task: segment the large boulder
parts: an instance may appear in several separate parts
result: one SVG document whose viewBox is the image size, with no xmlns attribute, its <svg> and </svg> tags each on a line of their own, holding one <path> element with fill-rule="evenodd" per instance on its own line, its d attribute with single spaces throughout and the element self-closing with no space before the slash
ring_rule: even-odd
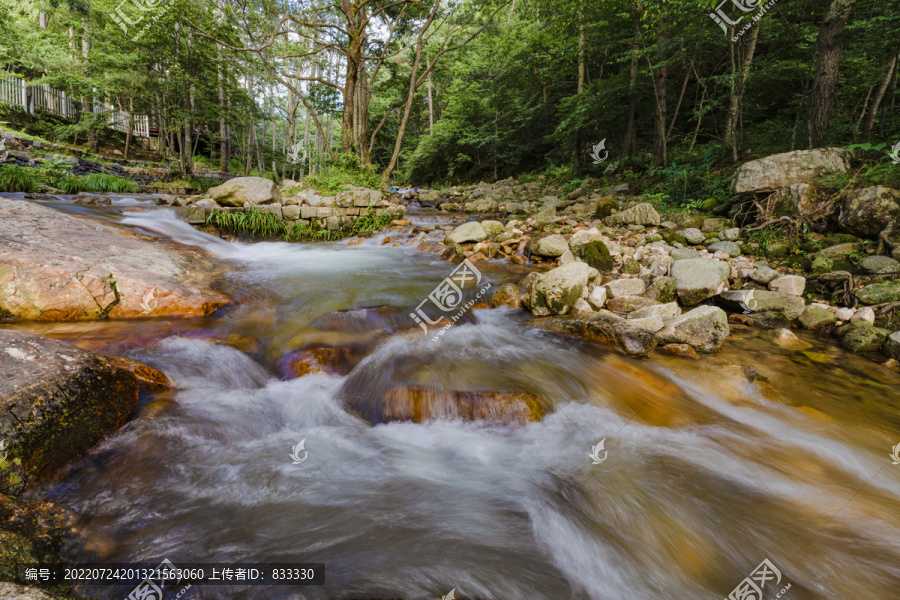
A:
<svg viewBox="0 0 900 600">
<path fill-rule="evenodd" d="M 195 248 L 183 247 L 174 248 L 172 243 L 162 244 L 118 226 L 77 217 L 31 202 L 0 198 L 0 237 L 3 241 L 0 256 L 0 314 L 26 320 L 60 320 L 164 316 L 169 317 L 203 316 L 230 302 L 228 298 L 214 291 L 202 282 L 211 279 L 212 266 L 203 252 Z"/>
<path fill-rule="evenodd" d="M 862 304 L 872 305 L 900 301 L 900 280 L 873 283 L 865 286 L 856 292 L 856 296 Z"/>
<path fill-rule="evenodd" d="M 253 205 L 260 205 L 276 203 L 280 203 L 281 197 L 278 187 L 272 180 L 260 177 L 238 177 L 230 180 L 221 185 L 209 189 L 207 194 L 220 205 L 232 207 L 242 207 L 246 203 Z"/>
<path fill-rule="evenodd" d="M 0 439 L 4 439 L 10 469 L 0 475 L 0 493 L 18 493 L 34 481 L 47 477 L 86 451 L 108 433 L 119 428 L 137 405 L 139 382 L 132 372 L 95 353 L 80 349 L 69 343 L 21 331 L 0 330 Z"/>
<path fill-rule="evenodd" d="M 541 420 L 551 409 L 551 405 L 533 394 L 517 392 L 443 390 L 422 386 L 402 386 L 385 389 L 376 400 L 367 395 L 351 396 L 345 400 L 348 410 L 372 423 L 382 423 L 402 421 L 421 422 L 444 419 L 474 420 L 510 424 Z"/>
<path fill-rule="evenodd" d="M 448 246 L 470 242 L 479 242 L 484 240 L 488 237 L 482 225 L 478 222 L 472 221 L 463 224 L 457 227 L 444 238 L 443 243 Z"/>
<path fill-rule="evenodd" d="M 572 307 L 577 299 L 582 298 L 588 285 L 600 276 L 599 271 L 582 262 L 572 262 L 554 269 L 539 277 L 533 287 L 529 304 L 533 314 L 539 315 L 564 314 Z"/>
<path fill-rule="evenodd" d="M 645 358 L 650 356 L 656 347 L 657 343 L 657 336 L 646 328 L 640 325 L 607 311 L 600 311 L 538 320 L 537 324 L 542 327 L 556 331 L 577 335 L 592 341 L 598 341 L 612 345 L 625 354 L 638 358 Z"/>
<path fill-rule="evenodd" d="M 900 331 L 897 331 L 888 336 L 885 341 L 882 350 L 885 355 L 900 361 Z"/>
<path fill-rule="evenodd" d="M 647 225 L 658 226 L 661 221 L 660 216 L 653 206 L 646 203 L 642 203 L 620 212 L 616 213 L 614 216 L 617 223 L 626 224 Z"/>
<path fill-rule="evenodd" d="M 882 186 L 875 186 L 849 192 L 843 198 L 838 219 L 840 225 L 845 231 L 861 237 L 876 237 L 892 219 L 896 225 L 900 227 L 900 191 Z"/>
<path fill-rule="evenodd" d="M 696 350 L 702 352 L 709 353 L 717 351 L 722 345 L 730 332 L 727 315 L 722 309 L 712 306 L 700 306 L 680 316 L 671 319 L 657 334 L 661 344 L 688 344 Z"/>
<path fill-rule="evenodd" d="M 739 168 L 732 183 L 732 193 L 736 194 L 772 191 L 799 183 L 812 183 L 820 175 L 832 173 L 847 173 L 849 169 L 849 157 L 846 151 L 839 148 L 822 148 L 811 150 L 802 150 L 778 154 L 745 163 Z"/>
<path fill-rule="evenodd" d="M 584 244 L 578 247 L 578 254 L 583 261 L 592 267 L 601 271 L 611 271 L 614 265 L 614 262 L 607 246 L 602 240 L 596 240 Z"/>
<path fill-rule="evenodd" d="M 862 258 L 859 262 L 859 267 L 868 273 L 875 274 L 891 274 L 900 273 L 900 262 L 892 258 L 881 255 L 873 255 Z"/>
<path fill-rule="evenodd" d="M 715 296 L 725 290 L 727 286 L 727 280 L 730 274 L 730 264 L 720 261 L 701 258 L 674 261 L 670 275 L 676 279 L 676 290 L 681 303 L 687 306 L 692 306 L 704 300 Z"/>
</svg>

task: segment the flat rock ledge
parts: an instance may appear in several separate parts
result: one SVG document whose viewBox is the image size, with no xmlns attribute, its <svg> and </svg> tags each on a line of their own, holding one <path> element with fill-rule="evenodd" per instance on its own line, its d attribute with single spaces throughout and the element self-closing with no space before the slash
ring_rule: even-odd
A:
<svg viewBox="0 0 900 600">
<path fill-rule="evenodd" d="M 51 321 L 105 318 L 206 316 L 231 300 L 200 282 L 208 280 L 211 264 L 200 251 L 145 239 L 124 229 L 68 214 L 30 202 L 0 197 L 0 318 Z"/>
</svg>

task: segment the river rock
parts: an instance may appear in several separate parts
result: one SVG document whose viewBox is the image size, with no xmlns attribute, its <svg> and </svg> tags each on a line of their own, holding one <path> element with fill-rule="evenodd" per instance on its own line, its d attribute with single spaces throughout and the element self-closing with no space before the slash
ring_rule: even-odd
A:
<svg viewBox="0 0 900 600">
<path fill-rule="evenodd" d="M 444 238 L 443 243 L 448 246 L 471 242 L 479 242 L 484 240 L 488 237 L 486 232 L 479 222 L 472 221 L 463 224 L 457 227 Z"/>
<path fill-rule="evenodd" d="M 741 255 L 741 249 L 740 245 L 732 241 L 720 241 L 710 245 L 707 249 L 711 252 L 717 252 L 722 251 L 727 253 L 731 258 L 736 257 Z"/>
<path fill-rule="evenodd" d="M 558 257 L 565 253 L 569 248 L 568 242 L 562 235 L 554 234 L 538 239 L 533 246 L 532 253 L 546 257 Z"/>
<path fill-rule="evenodd" d="M 704 300 L 715 296 L 725 290 L 727 286 L 727 279 L 730 274 L 730 264 L 714 260 L 700 258 L 674 261 L 670 274 L 676 279 L 676 288 L 678 296 L 682 303 L 687 306 L 695 305 Z"/>
<path fill-rule="evenodd" d="M 790 330 L 786 328 L 780 328 L 773 331 L 773 340 L 777 345 L 790 350 L 800 351 L 807 350 L 813 347 L 810 343 L 801 340 Z"/>
<path fill-rule="evenodd" d="M 73 216 L 30 202 L 0 198 L 0 238 L 3 242 L 0 258 L 0 313 L 5 310 L 14 317 L 26 320 L 62 320 L 159 316 L 178 317 L 203 316 L 230 302 L 228 298 L 212 290 L 203 283 L 210 278 L 211 266 L 203 252 L 196 249 L 166 244 L 140 236 L 120 227 Z"/>
<path fill-rule="evenodd" d="M 0 493 L 0 576 L 7 578 L 15 578 L 16 572 L 26 564 L 63 562 L 60 551 L 68 534 L 72 533 L 76 520 L 75 515 L 55 504 L 39 500 L 7 496 Z M 50 600 L 50 596 L 45 595 L 36 588 L 21 587 L 3 581 L 0 585 L 0 598 L 7 600 Z"/>
<path fill-rule="evenodd" d="M 875 274 L 891 274 L 900 273 L 900 262 L 890 257 L 879 255 L 874 255 L 865 257 L 859 261 L 859 266 L 868 273 Z"/>
<path fill-rule="evenodd" d="M 893 281 L 886 281 L 869 284 L 856 291 L 856 295 L 861 303 L 871 305 L 900 301 L 900 281 L 897 280 Z"/>
<path fill-rule="evenodd" d="M 874 310 L 870 307 L 865 307 L 858 310 L 854 313 L 850 319 L 850 323 L 854 323 L 862 321 L 866 321 L 870 323 L 874 323 L 876 318 Z"/>
<path fill-rule="evenodd" d="M 772 268 L 765 266 L 755 270 L 750 274 L 750 278 L 755 282 L 761 285 L 767 285 L 772 281 L 782 276 L 782 274 Z"/>
<path fill-rule="evenodd" d="M 595 310 L 599 310 L 603 308 L 607 300 L 608 292 L 607 288 L 603 286 L 595 286 L 588 296 L 587 301 Z"/>
<path fill-rule="evenodd" d="M 662 318 L 655 315 L 634 319 L 630 319 L 630 322 L 640 326 L 652 332 L 656 332 L 664 327 L 664 322 Z"/>
<path fill-rule="evenodd" d="M 671 258 L 676 261 L 681 260 L 686 260 L 691 259 L 700 258 L 699 252 L 693 248 L 674 248 L 670 253 Z"/>
<path fill-rule="evenodd" d="M 599 277 L 599 271 L 581 262 L 575 262 L 558 267 L 539 277 L 536 282 L 532 291 L 530 306 L 532 313 L 537 315 L 564 314 L 569 310 L 576 300 L 584 295 L 586 286 Z"/>
<path fill-rule="evenodd" d="M 616 213 L 614 216 L 617 223 L 650 226 L 658 226 L 661 221 L 660 216 L 653 206 L 646 203 L 642 203 L 620 212 Z"/>
<path fill-rule="evenodd" d="M 802 150 L 777 154 L 745 163 L 739 168 L 732 183 L 732 193 L 736 194 L 771 191 L 798 183 L 813 183 L 815 179 L 821 175 L 831 173 L 847 173 L 849 168 L 849 157 L 846 151 L 839 148 L 820 148 L 812 150 Z"/>
<path fill-rule="evenodd" d="M 846 231 L 860 237 L 875 237 L 893 220 L 896 225 L 900 225 L 900 191 L 882 186 L 875 186 L 849 192 L 844 196 L 838 219 L 840 226 Z"/>
<path fill-rule="evenodd" d="M 651 355 L 657 344 L 657 338 L 654 333 L 619 316 L 607 311 L 602 311 L 576 315 L 550 318 L 539 320 L 536 324 L 542 327 L 556 331 L 577 335 L 593 341 L 598 341 L 613 345 L 620 351 L 630 356 L 638 358 L 645 358 Z"/>
<path fill-rule="evenodd" d="M 504 225 L 500 222 L 495 220 L 485 220 L 481 222 L 482 227 L 489 236 L 494 235 L 500 234 L 503 230 Z"/>
<path fill-rule="evenodd" d="M 532 394 L 517 392 L 441 390 L 423 386 L 391 387 L 382 393 L 378 402 L 373 405 L 369 399 L 347 399 L 345 403 L 349 411 L 375 424 L 402 421 L 420 423 L 443 419 L 460 419 L 470 421 L 485 421 L 506 424 L 522 424 L 532 421 L 540 421 L 550 409 L 549 405 L 540 398 Z"/>
<path fill-rule="evenodd" d="M 700 306 L 668 322 L 657 334 L 662 344 L 687 344 L 700 352 L 709 353 L 717 351 L 722 345 L 730 332 L 727 315 L 722 309 L 712 306 Z"/>
<path fill-rule="evenodd" d="M 769 290 L 783 293 L 795 296 L 802 296 L 806 283 L 805 277 L 794 275 L 788 275 L 779 277 L 769 282 L 768 286 Z"/>
<path fill-rule="evenodd" d="M 868 322 L 859 322 L 860 326 L 865 323 L 865 326 L 854 327 L 842 336 L 841 343 L 846 349 L 858 352 L 876 352 L 882 349 L 886 339 L 891 333 L 889 330 L 878 328 L 873 326 Z"/>
<path fill-rule="evenodd" d="M 655 305 L 659 303 L 654 300 L 641 296 L 620 296 L 608 300 L 606 304 L 606 308 L 611 311 L 618 313 L 630 313 L 637 310 Z"/>
<path fill-rule="evenodd" d="M 580 298 L 575 301 L 568 314 L 579 314 L 593 312 L 594 309 L 591 306 L 585 299 Z"/>
<path fill-rule="evenodd" d="M 655 278 L 645 291 L 643 295 L 662 303 L 669 303 L 675 300 L 677 293 L 677 282 L 675 278 L 666 276 L 660 276 Z"/>
<path fill-rule="evenodd" d="M 47 477 L 90 448 L 104 436 L 120 427 L 137 404 L 139 385 L 135 376 L 128 370 L 115 366 L 105 357 L 64 342 L 21 331 L 0 330 L 0 439 L 5 439 L 11 470 L 0 477 L 0 493 L 18 493 L 34 481 Z"/>
<path fill-rule="evenodd" d="M 718 297 L 719 301 L 733 310 L 755 313 L 753 318 L 756 323 L 764 327 L 771 328 L 787 325 L 802 314 L 806 308 L 805 301 L 800 297 L 778 292 L 759 290 L 739 290 L 723 292 Z"/>
<path fill-rule="evenodd" d="M 687 228 L 680 230 L 680 232 L 687 242 L 694 245 L 702 244 L 706 237 L 704 233 L 700 229 L 696 228 Z"/>
<path fill-rule="evenodd" d="M 294 379 L 310 374 L 323 373 L 343 375 L 347 373 L 361 361 L 368 349 L 361 345 L 348 344 L 337 346 L 326 344 L 314 344 L 291 350 L 283 356 L 279 362 L 279 370 L 283 379 Z"/>
<path fill-rule="evenodd" d="M 507 306 L 514 308 L 518 308 L 521 306 L 520 293 L 518 286 L 511 283 L 507 283 L 500 286 L 495 293 L 492 299 L 492 304 L 494 307 Z"/>
<path fill-rule="evenodd" d="M 885 355 L 896 360 L 900 360 L 900 330 L 889 335 L 885 340 L 882 351 Z"/>
<path fill-rule="evenodd" d="M 207 194 L 220 205 L 232 207 L 242 207 L 246 203 L 253 205 L 261 205 L 275 203 L 279 203 L 281 199 L 280 193 L 277 186 L 272 180 L 260 177 L 236 177 L 221 185 L 209 189 Z"/>
<path fill-rule="evenodd" d="M 658 352 L 683 358 L 689 358 L 695 360 L 700 360 L 699 356 L 694 348 L 687 344 L 666 344 L 658 347 Z"/>
<path fill-rule="evenodd" d="M 600 240 L 596 240 L 587 243 L 579 247 L 578 254 L 583 262 L 600 271 L 609 272 L 613 267 L 614 263 L 609 249 L 605 243 Z"/>
<path fill-rule="evenodd" d="M 819 306 L 809 305 L 799 317 L 799 321 L 805 329 L 814 330 L 821 329 L 837 322 L 838 318 L 835 314 Z"/>
<path fill-rule="evenodd" d="M 615 298 L 627 296 L 639 296 L 643 294 L 645 290 L 645 285 L 644 281 L 638 278 L 624 278 L 613 280 L 603 285 L 607 290 L 610 298 Z"/>
<path fill-rule="evenodd" d="M 682 312 L 677 302 L 670 302 L 665 304 L 660 304 L 648 306 L 638 309 L 630 313 L 626 318 L 633 319 L 643 318 L 653 316 L 658 316 L 664 319 L 674 318 L 681 315 Z"/>
<path fill-rule="evenodd" d="M 710 233 L 717 233 L 726 229 L 733 227 L 733 220 L 724 218 L 708 218 L 703 220 L 701 228 L 701 232 L 709 234 Z M 714 239 L 718 239 L 716 236 Z"/>
</svg>

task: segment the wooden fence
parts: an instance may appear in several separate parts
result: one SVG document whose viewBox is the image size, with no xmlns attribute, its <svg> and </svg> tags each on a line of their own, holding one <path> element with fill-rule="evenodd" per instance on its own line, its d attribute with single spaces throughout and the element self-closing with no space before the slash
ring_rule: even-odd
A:
<svg viewBox="0 0 900 600">
<path fill-rule="evenodd" d="M 77 118 L 78 113 L 73 100 L 63 91 L 52 87 L 48 84 L 29 85 L 25 80 L 0 72 L 0 104 L 22 107 L 28 113 L 33 114 L 39 109 L 69 119 Z M 129 113 L 105 103 L 94 103 L 93 113 L 105 113 L 109 128 L 128 133 Z M 148 115 L 133 115 L 133 136 L 150 137 Z"/>
</svg>

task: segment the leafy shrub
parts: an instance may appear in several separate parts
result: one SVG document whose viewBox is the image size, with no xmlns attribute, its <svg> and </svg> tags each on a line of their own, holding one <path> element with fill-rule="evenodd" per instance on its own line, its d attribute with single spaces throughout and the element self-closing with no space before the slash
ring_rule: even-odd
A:
<svg viewBox="0 0 900 600">
<path fill-rule="evenodd" d="M 355 233 L 364 232 L 377 231 L 388 224 L 393 220 L 393 216 L 386 212 L 376 216 L 374 209 L 369 205 L 367 213 L 358 217 L 353 223 L 352 230 Z"/>
<path fill-rule="evenodd" d="M 5 192 L 32 192 L 36 190 L 39 184 L 34 170 L 29 168 L 12 165 L 2 165 L 0 168 L 0 191 Z"/>
<path fill-rule="evenodd" d="M 334 195 L 343 190 L 345 185 L 350 184 L 354 186 L 376 189 L 381 189 L 381 178 L 374 170 L 372 166 L 362 164 L 355 155 L 339 153 L 331 163 L 322 173 L 306 177 L 305 181 L 322 193 L 329 195 Z"/>
<path fill-rule="evenodd" d="M 213 178 L 201 177 L 193 177 L 189 183 L 189 187 L 199 190 L 205 193 L 211 188 L 219 185 L 223 182 Z"/>
<path fill-rule="evenodd" d="M 67 194 L 75 194 L 85 192 L 114 193 L 136 193 L 140 192 L 140 187 L 132 180 L 120 177 L 104 174 L 99 174 L 95 173 L 84 177 L 73 175 L 66 175 L 60 178 L 57 187 Z"/>
</svg>

